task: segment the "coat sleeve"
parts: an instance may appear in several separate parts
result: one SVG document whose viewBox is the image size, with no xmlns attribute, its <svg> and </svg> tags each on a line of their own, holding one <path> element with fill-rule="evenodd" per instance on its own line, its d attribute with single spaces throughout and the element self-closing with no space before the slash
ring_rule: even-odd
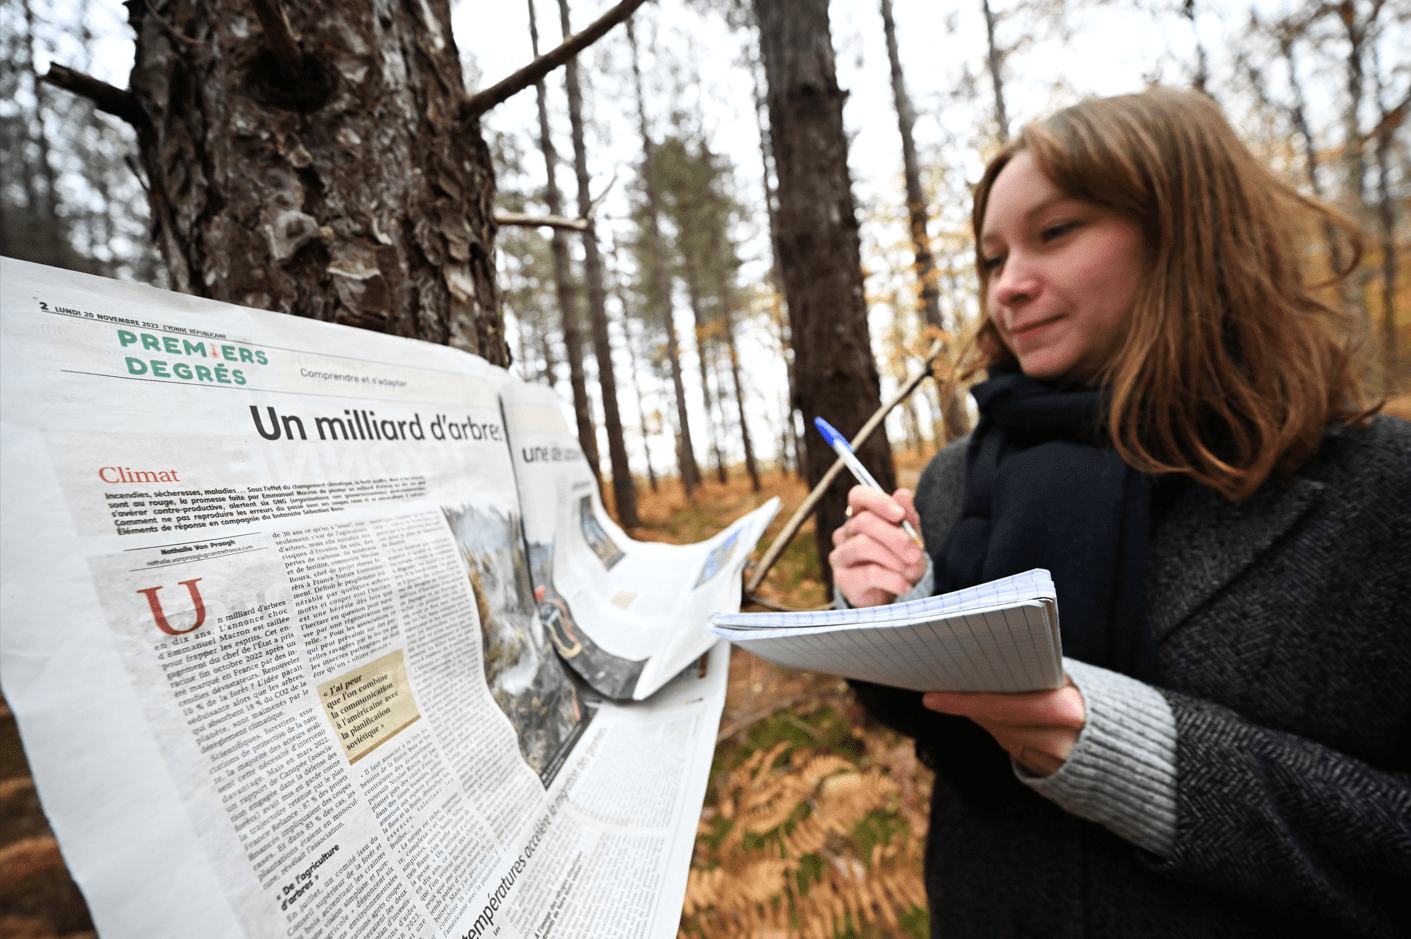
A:
<svg viewBox="0 0 1411 939">
<path fill-rule="evenodd" d="M 1411 884 L 1411 775 L 1375 767 L 1308 739 L 1258 726 L 1225 707 L 1166 690 L 1177 728 L 1177 818 L 1173 857 L 1156 866 L 1177 877 L 1287 912 L 1303 911 L 1339 923 L 1356 935 L 1411 935 L 1411 904 L 1405 903 L 1405 892 Z"/>
</svg>

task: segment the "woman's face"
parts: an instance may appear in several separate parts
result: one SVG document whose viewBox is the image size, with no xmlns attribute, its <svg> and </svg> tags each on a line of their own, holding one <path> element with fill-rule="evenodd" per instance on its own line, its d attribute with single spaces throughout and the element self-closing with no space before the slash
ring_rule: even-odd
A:
<svg viewBox="0 0 1411 939">
<path fill-rule="evenodd" d="M 1006 346 L 1014 353 L 1024 374 L 1040 379 L 1092 379 L 1114 351 L 1137 295 L 1147 265 L 1140 226 L 1112 210 L 1064 195 L 1039 169 L 1028 151 L 1018 152 L 1002 170 L 992 185 L 980 233 L 980 252 L 988 273 L 987 308 Z"/>
</svg>

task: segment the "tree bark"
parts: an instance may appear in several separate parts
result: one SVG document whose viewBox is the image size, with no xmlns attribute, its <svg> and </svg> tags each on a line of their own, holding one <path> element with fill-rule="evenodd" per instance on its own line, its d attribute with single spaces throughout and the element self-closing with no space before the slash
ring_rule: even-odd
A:
<svg viewBox="0 0 1411 939">
<path fill-rule="evenodd" d="M 771 139 L 778 176 L 778 248 L 795 354 L 796 405 L 808 415 L 822 415 L 847 436 L 854 435 L 880 405 L 880 383 L 868 336 L 858 228 L 847 163 L 847 144 L 842 121 L 843 92 L 837 85 L 826 0 L 755 0 L 767 86 Z M 848 483 L 832 485 L 819 504 L 816 531 L 820 561 L 831 551 L 833 531 L 843 523 Z M 857 454 L 887 492 L 895 488 L 894 468 L 884 429 L 879 429 Z M 807 480 L 816 486 L 834 461 L 835 455 L 819 436 L 806 436 Z M 826 585 L 831 588 L 832 574 L 825 562 L 821 568 Z"/>
<path fill-rule="evenodd" d="M 589 221 L 582 237 L 584 248 L 584 274 L 595 359 L 597 364 L 613 483 L 613 501 L 619 524 L 629 528 L 639 526 L 635 487 L 625 447 L 608 331 L 602 263 L 595 227 L 592 221 L 592 203 L 582 113 L 582 95 L 575 56 L 565 64 L 565 73 L 576 178 L 579 216 Z M 572 34 L 567 0 L 559 0 L 562 31 L 566 41 Z"/>
<path fill-rule="evenodd" d="M 155 234 L 176 289 L 216 299 L 455 345 L 503 365 L 509 359 L 492 264 L 494 174 L 478 122 L 456 119 L 465 93 L 446 0 L 389 8 L 289 0 L 283 10 L 304 54 L 297 77 L 285 79 L 253 12 L 243 0 L 172 0 L 162 9 L 166 27 L 139 2 L 129 5 L 138 43 L 130 84 L 147 126 L 138 128 L 141 159 L 147 175 Z"/>
<path fill-rule="evenodd" d="M 648 204 L 649 238 L 658 281 L 663 328 L 665 332 L 675 400 L 678 439 L 677 451 L 681 477 L 688 498 L 702 482 L 692 443 L 686 406 L 679 350 L 672 309 L 670 285 L 666 268 L 665 251 L 659 223 L 660 212 L 653 163 L 653 145 L 647 123 L 636 41 L 631 19 L 627 23 L 627 32 L 632 51 L 632 68 L 636 89 L 639 121 L 644 153 L 643 176 Z"/>
<path fill-rule="evenodd" d="M 601 497 L 602 483 L 596 437 L 587 394 L 576 284 L 573 280 L 567 240 L 560 229 L 554 228 L 551 235 L 551 249 L 554 261 L 556 289 L 561 309 L 565 351 L 569 366 L 571 392 L 580 445 L 593 474 Z M 556 181 L 557 153 L 553 143 L 548 115 L 546 86 L 542 80 L 536 84 L 541 148 L 546 166 L 545 201 L 551 215 L 562 216 L 562 197 Z M 528 1 L 532 52 L 538 57 L 538 31 L 533 0 Z"/>
</svg>

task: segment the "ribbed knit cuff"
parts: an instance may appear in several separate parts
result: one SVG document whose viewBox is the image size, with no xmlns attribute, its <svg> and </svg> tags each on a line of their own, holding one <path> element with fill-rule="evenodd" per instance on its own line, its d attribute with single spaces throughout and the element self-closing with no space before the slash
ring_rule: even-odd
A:
<svg viewBox="0 0 1411 939">
<path fill-rule="evenodd" d="M 1016 763 L 1013 768 L 1020 781 L 1067 811 L 1101 825 L 1142 848 L 1164 858 L 1171 856 L 1176 826 L 1176 725 L 1168 702 L 1155 688 L 1121 674 L 1065 657 L 1064 668 L 1083 696 L 1086 710 L 1086 724 L 1068 760 L 1057 772 L 1045 777 L 1036 776 Z"/>
</svg>

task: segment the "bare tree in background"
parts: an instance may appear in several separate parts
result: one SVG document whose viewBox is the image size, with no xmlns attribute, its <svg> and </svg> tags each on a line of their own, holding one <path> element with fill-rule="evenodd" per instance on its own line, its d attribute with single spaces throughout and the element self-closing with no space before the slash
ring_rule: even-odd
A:
<svg viewBox="0 0 1411 939">
<path fill-rule="evenodd" d="M 869 343 L 857 219 L 847 162 L 847 142 L 842 120 L 843 93 L 837 82 L 826 0 L 754 0 L 766 76 L 771 140 L 778 177 L 778 251 L 791 322 L 797 406 L 808 415 L 821 415 L 850 437 L 880 405 L 880 381 Z M 843 523 L 848 484 L 842 481 L 830 488 L 818 505 L 816 535 L 820 559 L 832 550 L 832 532 Z M 895 472 L 884 429 L 879 429 L 860 450 L 858 455 L 887 492 L 895 489 Z M 816 486 L 835 459 L 820 437 L 806 436 L 807 479 Z M 831 570 L 823 564 L 824 579 L 831 588 Z"/>
<path fill-rule="evenodd" d="M 576 177 L 579 217 L 588 220 L 588 228 L 583 232 L 584 274 L 594 351 L 598 374 L 613 482 L 613 503 L 619 523 L 625 527 L 639 527 L 636 493 L 624 442 L 608 329 L 602 263 L 595 229 L 582 112 L 582 94 L 576 57 L 565 63 L 565 74 Z M 559 0 L 562 33 L 566 40 L 572 34 L 568 0 Z"/>
<path fill-rule="evenodd" d="M 596 437 L 586 385 L 577 291 L 572 271 L 567 238 L 559 228 L 552 228 L 551 240 L 556 286 L 562 318 L 562 326 L 566 358 L 569 366 L 571 392 L 579 442 L 601 494 L 602 482 Z M 546 166 L 545 201 L 551 216 L 563 216 L 563 202 L 556 178 L 557 156 L 549 122 L 546 84 L 542 79 L 536 83 L 541 149 Z M 539 43 L 534 0 L 528 0 L 529 24 L 533 54 L 539 58 Z"/>
<path fill-rule="evenodd" d="M 675 400 L 678 462 L 684 487 L 688 497 L 701 485 L 701 478 L 692 443 L 686 405 L 679 350 L 675 328 L 664 246 L 660 228 L 660 214 L 653 168 L 654 148 L 647 120 L 635 33 L 630 19 L 627 24 L 627 32 L 632 52 L 632 69 L 636 90 L 640 130 L 643 144 L 643 177 L 646 190 L 649 247 L 653 254 L 663 329 L 665 333 Z"/>
<path fill-rule="evenodd" d="M 915 115 L 904 81 L 894 23 L 891 0 L 881 0 L 881 11 L 888 51 L 893 94 L 902 146 L 904 176 L 910 232 L 915 254 L 915 269 L 918 285 L 918 308 L 926 324 L 937 330 L 944 329 L 940 310 L 938 276 L 928 234 L 928 218 L 913 135 Z M 969 431 L 969 424 L 962 393 L 948 386 L 943 389 L 942 416 L 946 440 L 956 439 Z M 984 0 L 988 17 L 988 0 Z"/>
<path fill-rule="evenodd" d="M 1004 83 L 1002 73 L 1004 61 L 1011 50 L 1001 48 L 995 39 L 998 20 L 989 0 L 981 0 L 982 10 L 986 27 L 987 41 L 987 66 L 991 79 L 994 101 L 994 114 L 997 130 L 997 137 L 1001 144 L 1006 143 L 1009 139 L 1009 121 L 1004 94 Z"/>
<path fill-rule="evenodd" d="M 759 63 L 751 61 L 749 66 L 753 80 L 755 113 L 758 127 L 762 165 L 762 176 L 770 235 L 771 293 L 778 298 L 781 305 L 787 306 L 787 300 L 782 297 L 783 280 L 779 265 L 778 228 L 776 209 L 777 197 L 773 183 L 772 156 L 764 95 L 760 87 Z M 783 314 L 772 318 L 777 328 L 779 344 L 786 371 L 787 389 L 781 449 L 786 456 L 791 454 L 796 475 L 803 475 L 803 461 L 800 457 L 795 425 L 795 387 L 787 311 L 778 311 Z M 787 459 L 781 459 L 781 465 L 787 468 Z"/>
</svg>

